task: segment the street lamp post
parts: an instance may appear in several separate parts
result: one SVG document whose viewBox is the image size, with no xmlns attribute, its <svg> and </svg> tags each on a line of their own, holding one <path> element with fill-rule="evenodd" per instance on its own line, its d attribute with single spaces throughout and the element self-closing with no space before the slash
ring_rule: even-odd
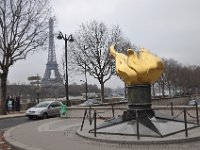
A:
<svg viewBox="0 0 200 150">
<path fill-rule="evenodd" d="M 88 90 L 87 77 L 87 65 L 85 60 L 84 64 L 84 68 L 85 72 L 84 70 L 85 77 L 85 81 L 81 80 L 79 81 L 85 82 L 85 87 L 86 97 L 86 101 L 88 98 L 87 94 L 88 96 Z M 85 45 L 84 46 L 84 50 L 86 50 Z"/>
<path fill-rule="evenodd" d="M 37 73 L 37 76 L 32 76 L 28 77 L 28 80 L 31 81 L 30 84 L 36 86 L 37 98 L 35 99 L 37 99 L 36 103 L 39 103 L 40 89 L 41 80 L 40 82 L 41 78 Z"/>
<path fill-rule="evenodd" d="M 85 94 L 86 92 L 85 98 L 87 102 L 88 96 L 87 97 L 88 94 L 88 89 L 87 85 L 88 87 L 87 83 L 87 79 L 86 81 L 80 80 L 81 81 L 85 83 Z"/>
<path fill-rule="evenodd" d="M 71 34 L 67 37 L 66 33 L 64 36 L 62 32 L 59 32 L 58 36 L 56 37 L 61 40 L 62 38 L 65 42 L 65 61 L 66 65 L 65 63 L 66 67 L 66 68 L 65 72 L 66 70 L 65 75 L 66 79 L 65 80 L 65 88 L 66 100 L 66 104 L 67 106 L 71 106 L 71 103 L 69 99 L 68 86 L 68 75 L 67 60 L 67 45 L 68 41 L 71 42 L 75 41 L 74 40 L 72 36 L 72 34 Z"/>
<path fill-rule="evenodd" d="M 87 72 L 86 68 L 87 66 L 86 65 L 86 61 L 85 63 L 85 83 L 86 95 L 86 101 L 88 99 L 87 94 L 88 96 L 88 90 L 87 79 L 87 75 L 86 72 L 87 74 L 86 70 Z"/>
<path fill-rule="evenodd" d="M 85 58 L 84 67 L 85 73 L 84 71 L 85 75 L 85 86 L 86 98 L 86 102 L 88 98 L 88 90 L 87 77 L 87 67 L 86 60 Z M 85 52 L 89 47 L 86 48 L 85 44 L 83 48 Z"/>
</svg>

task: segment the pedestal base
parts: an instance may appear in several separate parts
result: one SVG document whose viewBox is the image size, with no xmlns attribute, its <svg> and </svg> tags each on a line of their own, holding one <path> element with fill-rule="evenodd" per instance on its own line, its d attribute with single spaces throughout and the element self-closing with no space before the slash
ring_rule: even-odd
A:
<svg viewBox="0 0 200 150">
<path fill-rule="evenodd" d="M 146 117 L 151 118 L 155 116 L 155 113 L 153 109 L 146 109 L 144 110 L 130 110 L 124 111 L 123 116 L 122 114 L 122 119 L 123 121 L 127 121 L 138 118 L 144 118 Z"/>
<path fill-rule="evenodd" d="M 142 118 L 147 117 L 151 118 L 155 116 L 155 114 L 152 108 L 151 107 L 152 100 L 151 99 L 151 85 L 147 84 L 143 84 L 145 85 L 138 85 L 128 86 L 126 87 L 128 92 L 128 110 L 124 112 L 123 116 L 122 114 L 122 119 L 123 121 L 127 121 L 133 119 L 137 118 L 135 117 Z"/>
<path fill-rule="evenodd" d="M 136 120 L 137 119 L 126 120 L 128 121 L 123 121 L 122 117 L 119 116 L 115 118 L 112 118 L 97 126 L 96 131 L 97 134 L 119 135 L 132 136 L 137 136 L 138 133 L 140 135 L 138 136 L 147 137 L 158 137 L 162 138 L 179 133 L 185 131 L 185 124 L 183 120 L 179 118 L 175 119 L 172 118 L 175 116 L 167 116 L 164 114 L 162 114 L 155 112 L 155 117 L 150 118 L 148 117 L 141 117 Z M 188 121 L 187 125 L 187 129 L 189 130 L 194 128 L 199 127 L 199 125 L 195 123 L 189 123 Z M 93 133 L 95 129 L 91 129 L 90 131 L 89 129 L 89 133 Z M 139 125 L 137 130 L 137 121 Z"/>
</svg>

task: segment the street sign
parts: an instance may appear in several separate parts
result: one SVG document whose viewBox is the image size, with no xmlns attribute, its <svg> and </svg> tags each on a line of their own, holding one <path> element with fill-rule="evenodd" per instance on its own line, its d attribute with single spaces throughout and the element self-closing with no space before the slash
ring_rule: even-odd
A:
<svg viewBox="0 0 200 150">
<path fill-rule="evenodd" d="M 28 79 L 29 81 L 34 80 L 41 80 L 41 77 L 39 76 L 32 76 L 28 77 Z"/>
<path fill-rule="evenodd" d="M 40 81 L 34 81 L 29 83 L 32 85 L 36 85 L 40 84 Z"/>
</svg>

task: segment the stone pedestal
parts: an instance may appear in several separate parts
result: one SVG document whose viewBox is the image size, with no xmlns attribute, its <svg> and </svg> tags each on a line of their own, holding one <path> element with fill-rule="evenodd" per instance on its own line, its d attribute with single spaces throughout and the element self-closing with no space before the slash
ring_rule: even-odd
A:
<svg viewBox="0 0 200 150">
<path fill-rule="evenodd" d="M 95 132 L 99 134 L 127 135 L 130 136 L 130 135 L 140 137 L 138 136 L 159 137 L 164 137 L 184 131 L 185 131 L 184 126 L 185 124 L 183 120 L 179 119 L 175 120 L 173 116 L 169 116 L 161 114 L 158 112 L 154 111 L 151 107 L 152 103 L 151 94 L 151 85 L 149 84 L 144 84 L 142 85 L 137 85 L 129 86 L 127 87 L 128 95 L 128 109 L 121 115 L 123 116 L 114 117 L 105 121 L 101 124 L 96 127 L 96 131 L 93 129 L 89 130 L 89 133 L 93 133 Z M 191 129 L 200 125 L 197 124 L 191 123 L 190 124 L 188 123 L 190 129 Z"/>
<path fill-rule="evenodd" d="M 151 107 L 152 102 L 151 97 L 151 85 L 149 84 L 143 84 L 141 85 L 136 85 L 128 86 L 126 87 L 128 92 L 128 110 L 124 112 L 123 116 L 122 117 L 123 121 L 131 120 L 136 118 L 136 114 L 138 117 L 139 118 L 143 117 L 147 117 L 151 118 L 155 115 L 153 110 Z"/>
</svg>

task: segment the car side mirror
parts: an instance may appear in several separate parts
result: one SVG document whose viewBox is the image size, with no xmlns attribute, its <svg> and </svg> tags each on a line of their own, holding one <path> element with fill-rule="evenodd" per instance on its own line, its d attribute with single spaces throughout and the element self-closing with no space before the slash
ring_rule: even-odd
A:
<svg viewBox="0 0 200 150">
<path fill-rule="evenodd" d="M 49 105 L 48 109 L 52 109 L 54 107 L 50 106 Z"/>
</svg>

